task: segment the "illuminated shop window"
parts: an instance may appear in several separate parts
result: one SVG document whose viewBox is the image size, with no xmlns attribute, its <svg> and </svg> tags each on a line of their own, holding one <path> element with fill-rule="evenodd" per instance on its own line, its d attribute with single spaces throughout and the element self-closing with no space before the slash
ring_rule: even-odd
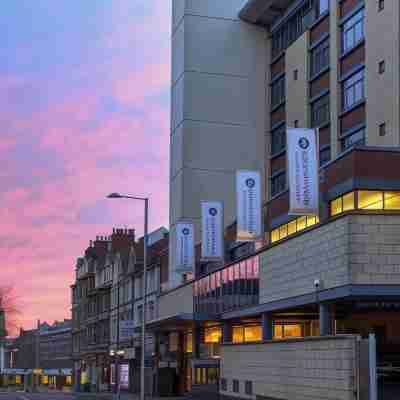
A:
<svg viewBox="0 0 400 400">
<path fill-rule="evenodd" d="M 190 332 L 188 332 L 185 336 L 185 352 L 188 353 L 192 353 L 193 351 L 193 334 Z"/>
<path fill-rule="evenodd" d="M 235 326 L 233 327 L 232 338 L 233 343 L 255 342 L 263 340 L 262 339 L 262 330 L 260 325 L 244 325 L 240 326 Z"/>
<path fill-rule="evenodd" d="M 16 375 L 15 380 L 16 385 L 21 385 L 22 383 L 21 375 Z"/>
<path fill-rule="evenodd" d="M 300 337 L 304 337 L 303 333 L 302 324 L 284 323 L 280 322 L 282 323 L 275 323 L 274 326 L 274 336 L 273 334 L 274 339 L 293 338 Z"/>
<path fill-rule="evenodd" d="M 319 217 L 315 216 L 302 216 L 294 220 L 275 229 L 271 233 L 271 243 L 273 243 L 283 239 L 287 237 L 319 223 Z"/>
<path fill-rule="evenodd" d="M 332 201 L 330 205 L 331 216 L 335 216 L 354 209 L 375 211 L 378 210 L 400 210 L 400 192 L 390 192 L 362 190 L 360 191 L 348 193 Z"/>
<path fill-rule="evenodd" d="M 72 384 L 72 377 L 71 375 L 67 375 L 66 378 L 66 385 L 71 386 Z"/>
<path fill-rule="evenodd" d="M 215 343 L 221 343 L 222 335 L 222 331 L 221 327 L 213 327 L 211 328 L 206 328 L 205 331 L 204 339 L 204 343 L 208 344 Z"/>
<path fill-rule="evenodd" d="M 43 375 L 41 378 L 43 386 L 44 385 L 48 385 L 49 383 L 49 377 L 47 375 Z"/>
</svg>

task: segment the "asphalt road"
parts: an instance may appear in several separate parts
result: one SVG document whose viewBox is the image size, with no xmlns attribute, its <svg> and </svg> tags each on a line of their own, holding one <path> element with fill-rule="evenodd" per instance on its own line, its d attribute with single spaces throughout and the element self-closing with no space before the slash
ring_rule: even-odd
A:
<svg viewBox="0 0 400 400">
<path fill-rule="evenodd" d="M 50 393 L 40 394 L 18 393 L 19 392 L 13 393 L 1 393 L 0 391 L 0 400 L 75 400 L 76 398 L 74 395 L 57 393 L 58 394 Z"/>
</svg>

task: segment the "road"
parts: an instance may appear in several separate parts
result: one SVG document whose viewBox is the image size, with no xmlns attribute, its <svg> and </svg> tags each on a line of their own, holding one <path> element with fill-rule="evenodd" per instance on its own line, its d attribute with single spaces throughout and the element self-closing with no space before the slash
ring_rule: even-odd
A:
<svg viewBox="0 0 400 400">
<path fill-rule="evenodd" d="M 1 393 L 0 391 L 0 400 L 58 400 L 75 400 L 76 398 L 74 395 L 57 393 L 58 394 L 50 393 L 40 394 L 18 393 L 19 392 L 13 393 Z"/>
</svg>

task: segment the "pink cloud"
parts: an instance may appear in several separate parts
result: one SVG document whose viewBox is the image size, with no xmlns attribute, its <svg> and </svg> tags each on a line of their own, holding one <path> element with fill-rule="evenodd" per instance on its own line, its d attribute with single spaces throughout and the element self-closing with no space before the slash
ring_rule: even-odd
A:
<svg viewBox="0 0 400 400">
<path fill-rule="evenodd" d="M 103 38 L 107 61 L 106 70 L 94 63 L 82 67 L 76 74 L 89 77 L 86 87 L 75 86 L 63 90 L 48 103 L 32 114 L 21 118 L 21 109 L 12 109 L 7 115 L 7 135 L 0 136 L 0 158 L 5 157 L 11 147 L 17 146 L 28 136 L 34 139 L 34 156 L 40 159 L 41 155 L 50 152 L 62 163 L 62 174 L 51 176 L 53 165 L 38 165 L 26 170 L 27 180 L 41 177 L 39 184 L 29 185 L 14 181 L 12 187 L 0 194 L 0 217 L 2 228 L 0 235 L 0 255 L 5 266 L 0 269 L 0 281 L 14 284 L 23 312 L 18 321 L 25 328 L 34 327 L 36 319 L 51 320 L 70 317 L 70 285 L 73 281 L 76 257 L 81 256 L 89 241 L 97 235 L 108 235 L 114 226 L 133 226 L 141 235 L 143 222 L 143 206 L 134 202 L 105 200 L 104 196 L 113 190 L 151 196 L 151 229 L 168 223 L 168 203 L 169 109 L 164 97 L 168 95 L 170 75 L 169 56 L 169 4 L 163 0 L 157 0 L 148 17 L 138 21 L 125 15 L 124 8 L 127 0 L 122 0 L 114 6 L 115 30 Z M 110 217 L 104 220 L 101 215 L 89 222 L 80 221 L 81 210 L 95 208 L 108 210 Z M 0 88 L 11 88 L 26 84 L 25 78 L 0 76 Z M 0 173 L 0 185 L 23 161 L 11 159 L 6 169 Z M 131 34 L 143 38 L 143 49 L 129 48 Z M 156 58 L 154 49 L 146 49 L 146 45 L 162 43 Z M 116 109 L 109 110 L 104 106 L 105 98 L 116 104 Z M 135 53 L 139 59 L 131 65 Z M 0 103 L 6 103 L 5 97 Z"/>
</svg>

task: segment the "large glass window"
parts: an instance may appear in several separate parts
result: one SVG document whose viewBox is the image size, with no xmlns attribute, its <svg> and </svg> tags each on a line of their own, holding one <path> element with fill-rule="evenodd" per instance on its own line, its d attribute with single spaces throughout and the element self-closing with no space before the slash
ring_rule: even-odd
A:
<svg viewBox="0 0 400 400">
<path fill-rule="evenodd" d="M 293 234 L 301 231 L 307 228 L 315 225 L 319 223 L 319 217 L 315 216 L 302 216 L 294 220 L 275 229 L 271 233 L 271 243 L 273 243 L 283 239 Z"/>
<path fill-rule="evenodd" d="M 330 120 L 330 113 L 329 94 L 328 94 L 321 97 L 315 101 L 311 104 L 311 119 L 312 127 L 317 127 L 329 122 Z"/>
<path fill-rule="evenodd" d="M 342 29 L 342 44 L 343 52 L 348 51 L 353 48 L 364 39 L 364 9 L 361 9 L 344 23 Z"/>
<path fill-rule="evenodd" d="M 262 340 L 262 330 L 261 325 L 241 325 L 239 326 L 234 326 L 232 333 L 232 339 L 233 343 L 256 342 Z"/>
<path fill-rule="evenodd" d="M 218 326 L 219 327 L 214 327 L 206 328 L 204 334 L 204 343 L 208 344 L 215 343 L 221 343 L 222 335 L 222 328 Z"/>
<path fill-rule="evenodd" d="M 283 125 L 278 128 L 272 131 L 271 132 L 271 155 L 274 155 L 280 152 L 285 149 L 286 145 L 286 127 L 287 126 Z"/>
<path fill-rule="evenodd" d="M 319 150 L 319 158 L 320 166 L 322 166 L 329 162 L 331 158 L 331 151 L 330 146 L 325 146 Z"/>
<path fill-rule="evenodd" d="M 331 216 L 333 216 L 356 209 L 365 210 L 400 210 L 400 192 L 363 190 L 348 193 L 332 201 L 330 205 L 331 211 Z"/>
<path fill-rule="evenodd" d="M 319 0 L 317 1 L 318 5 L 318 16 L 320 16 L 321 15 L 329 10 L 329 0 Z"/>
<path fill-rule="evenodd" d="M 363 100 L 365 96 L 364 87 L 364 70 L 360 70 L 360 71 L 354 74 L 343 82 L 343 109 L 346 110 L 350 108 L 359 102 Z"/>
<path fill-rule="evenodd" d="M 285 100 L 285 76 L 283 76 L 275 80 L 271 85 L 271 105 L 272 107 L 276 106 L 281 103 Z"/>
<path fill-rule="evenodd" d="M 361 145 L 365 144 L 365 128 L 362 128 L 341 137 L 342 152 L 356 145 Z"/>
<path fill-rule="evenodd" d="M 303 337 L 304 336 L 303 331 L 303 324 L 299 323 L 278 322 L 274 324 L 274 336 L 273 334 L 274 339 L 293 338 L 299 337 Z"/>
<path fill-rule="evenodd" d="M 285 171 L 283 171 L 271 177 L 271 197 L 272 197 L 282 192 L 286 189 L 286 175 Z"/>
<path fill-rule="evenodd" d="M 330 54 L 329 39 L 328 38 L 311 50 L 311 76 L 315 76 L 317 74 L 329 65 Z"/>
</svg>

